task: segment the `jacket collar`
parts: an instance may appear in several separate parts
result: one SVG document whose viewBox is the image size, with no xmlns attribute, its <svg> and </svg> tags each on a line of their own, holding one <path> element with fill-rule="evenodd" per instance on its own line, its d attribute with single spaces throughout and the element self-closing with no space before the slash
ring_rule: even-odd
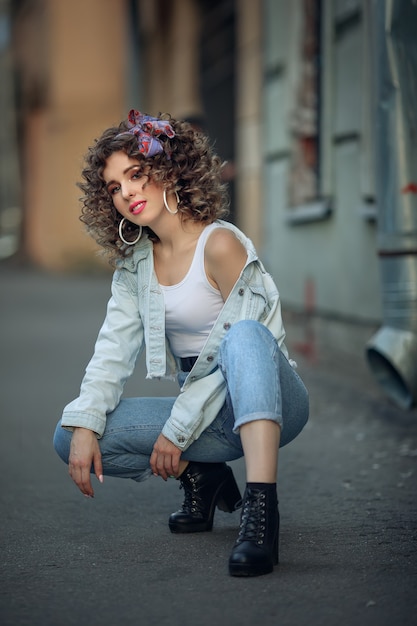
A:
<svg viewBox="0 0 417 626">
<path fill-rule="evenodd" d="M 138 263 L 142 260 L 148 257 L 149 253 L 152 251 L 153 245 L 147 234 L 144 234 L 139 241 L 135 246 L 133 252 L 127 257 L 123 259 L 118 260 L 117 265 L 118 269 L 124 268 L 133 273 L 136 271 Z"/>
</svg>

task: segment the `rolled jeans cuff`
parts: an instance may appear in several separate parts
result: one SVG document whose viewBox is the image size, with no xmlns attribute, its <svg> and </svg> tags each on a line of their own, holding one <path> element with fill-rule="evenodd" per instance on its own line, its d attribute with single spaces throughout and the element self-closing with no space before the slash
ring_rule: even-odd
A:
<svg viewBox="0 0 417 626">
<path fill-rule="evenodd" d="M 240 427 L 247 423 L 260 420 L 268 420 L 277 423 L 282 431 L 283 425 L 283 421 L 282 416 L 269 413 L 270 412 L 257 412 L 251 414 L 240 417 L 236 421 L 233 429 L 233 433 L 239 434 Z"/>
</svg>

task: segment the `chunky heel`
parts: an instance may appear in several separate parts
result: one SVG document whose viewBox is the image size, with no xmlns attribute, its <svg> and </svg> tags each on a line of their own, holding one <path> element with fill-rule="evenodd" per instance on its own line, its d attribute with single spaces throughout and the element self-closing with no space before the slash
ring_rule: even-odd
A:
<svg viewBox="0 0 417 626">
<path fill-rule="evenodd" d="M 232 471 L 230 467 L 227 466 L 228 474 L 218 494 L 217 507 L 220 510 L 231 513 L 240 508 L 242 504 L 242 498 L 237 484 Z"/>
<path fill-rule="evenodd" d="M 279 519 L 278 504 L 275 484 L 268 484 L 256 483 L 256 487 L 252 484 L 247 486 L 244 497 L 239 534 L 231 555 L 229 559 L 229 573 L 233 576 L 257 576 L 270 573 L 279 561 Z"/>
<path fill-rule="evenodd" d="M 169 519 L 169 527 L 172 533 L 186 533 L 212 531 L 214 514 L 216 506 L 225 512 L 232 512 L 238 508 L 241 502 L 241 496 L 232 471 L 225 463 L 202 463 L 190 462 L 179 479 L 180 487 L 185 491 L 184 501 L 181 509 L 171 515 Z"/>
</svg>

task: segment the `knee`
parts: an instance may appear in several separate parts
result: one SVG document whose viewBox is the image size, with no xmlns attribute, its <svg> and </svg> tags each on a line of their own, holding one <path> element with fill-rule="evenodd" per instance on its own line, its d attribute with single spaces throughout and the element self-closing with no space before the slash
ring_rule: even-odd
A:
<svg viewBox="0 0 417 626">
<path fill-rule="evenodd" d="M 259 342 L 265 341 L 269 343 L 274 340 L 274 338 L 270 331 L 261 323 L 255 320 L 241 320 L 232 325 L 221 343 L 220 348 L 222 354 L 225 350 L 232 346 L 237 346 L 240 352 L 244 347 L 253 342 L 259 345 Z"/>
<path fill-rule="evenodd" d="M 55 450 L 58 455 L 64 462 L 68 464 L 70 448 L 72 433 L 64 429 L 61 424 L 61 421 L 59 421 L 56 427 L 53 438 L 53 445 Z"/>
<path fill-rule="evenodd" d="M 264 325 L 259 322 L 255 320 L 240 320 L 232 325 L 227 333 L 225 337 L 225 342 L 230 342 L 234 340 L 240 340 L 240 339 L 254 335 L 256 336 L 260 334 L 262 335 L 264 332 L 269 333 L 268 329 Z"/>
</svg>

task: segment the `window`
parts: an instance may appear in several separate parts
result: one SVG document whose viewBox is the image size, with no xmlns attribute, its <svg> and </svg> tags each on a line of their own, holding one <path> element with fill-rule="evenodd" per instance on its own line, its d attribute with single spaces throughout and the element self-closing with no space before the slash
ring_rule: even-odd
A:
<svg viewBox="0 0 417 626">
<path fill-rule="evenodd" d="M 316 201 L 320 194 L 320 128 L 319 119 L 320 89 L 320 61 L 321 51 L 320 30 L 321 24 L 320 3 L 315 0 L 303 0 L 301 34 L 299 42 L 298 79 L 295 91 L 294 106 L 290 122 L 291 145 L 290 150 L 288 186 L 288 207 L 297 207 Z"/>
<path fill-rule="evenodd" d="M 335 147 L 344 144 L 357 144 L 360 162 L 359 191 L 362 205 L 355 207 L 365 219 L 375 219 L 374 145 L 373 112 L 373 72 L 371 0 L 302 0 L 289 4 L 281 0 L 264 0 L 265 64 L 265 133 L 264 142 L 267 179 L 280 166 L 285 186 L 285 218 L 288 223 L 295 224 L 327 219 L 334 209 L 335 184 L 334 177 Z"/>
</svg>

